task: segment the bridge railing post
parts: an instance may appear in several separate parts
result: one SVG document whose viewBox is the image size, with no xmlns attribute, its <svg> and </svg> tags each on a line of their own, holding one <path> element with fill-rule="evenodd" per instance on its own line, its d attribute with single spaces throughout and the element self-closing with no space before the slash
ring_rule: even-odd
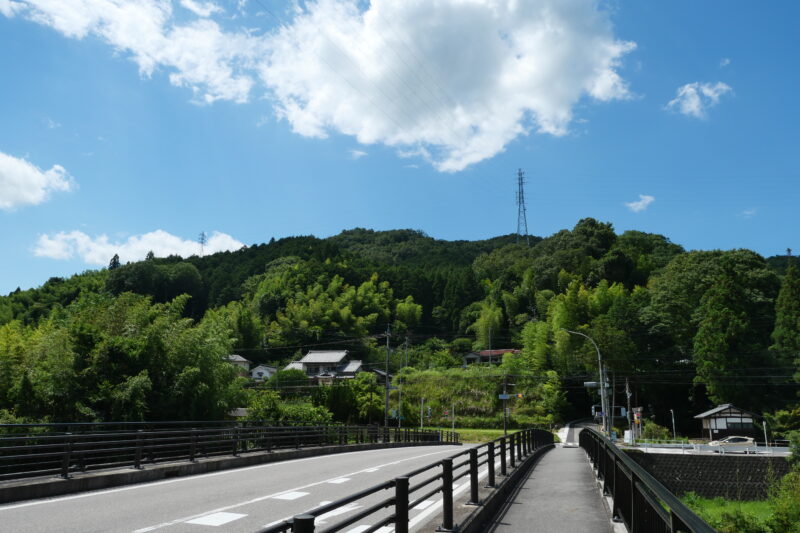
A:
<svg viewBox="0 0 800 533">
<path fill-rule="evenodd" d="M 190 433 L 190 459 L 189 457 L 190 462 L 194 462 L 195 460 L 197 444 L 197 439 L 196 428 L 191 428 Z"/>
<path fill-rule="evenodd" d="M 143 430 L 139 429 L 137 431 L 136 443 L 136 447 L 134 459 L 134 469 L 142 469 L 141 464 L 143 452 L 143 441 L 142 436 Z"/>
<path fill-rule="evenodd" d="M 453 531 L 454 527 L 453 520 L 453 458 L 443 458 L 442 463 L 443 470 L 442 477 L 442 491 L 443 513 L 442 523 L 439 529 L 441 531 Z"/>
<path fill-rule="evenodd" d="M 521 463 L 523 455 L 522 450 L 522 440 L 523 440 L 522 436 L 518 433 L 517 434 L 516 441 L 517 449 L 517 453 L 518 459 Z"/>
<path fill-rule="evenodd" d="M 395 533 L 408 533 L 409 519 L 409 476 L 395 478 Z"/>
<path fill-rule="evenodd" d="M 500 474 L 503 476 L 507 476 L 506 453 L 506 438 L 504 437 L 500 439 L 500 469 L 501 467 Z"/>
<path fill-rule="evenodd" d="M 490 441 L 487 445 L 487 487 L 491 488 L 495 487 L 495 458 L 494 441 Z"/>
<path fill-rule="evenodd" d="M 73 449 L 72 434 L 67 432 L 64 437 L 64 445 L 63 450 L 61 472 L 61 476 L 65 479 L 69 479 L 69 469 L 71 462 L 71 457 Z"/>
<path fill-rule="evenodd" d="M 294 533 L 313 533 L 315 529 L 315 525 L 314 523 L 315 519 L 314 515 L 304 514 L 294 516 L 293 520 L 292 531 Z"/>
<path fill-rule="evenodd" d="M 515 456 L 515 440 L 516 438 L 514 433 L 509 435 L 509 464 L 510 468 L 514 469 L 516 465 Z"/>
<path fill-rule="evenodd" d="M 478 479 L 478 452 L 477 448 L 471 448 L 469 451 L 469 467 L 470 489 L 470 499 L 467 503 L 467 505 L 472 505 L 476 506 L 480 505 Z"/>
</svg>

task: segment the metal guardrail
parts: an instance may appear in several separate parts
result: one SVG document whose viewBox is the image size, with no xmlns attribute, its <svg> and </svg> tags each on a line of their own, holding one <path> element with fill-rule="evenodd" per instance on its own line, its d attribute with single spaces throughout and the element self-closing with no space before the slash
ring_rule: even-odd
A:
<svg viewBox="0 0 800 533">
<path fill-rule="evenodd" d="M 409 510 L 421 504 L 436 493 L 442 492 L 442 522 L 437 531 L 458 531 L 458 525 L 454 523 L 453 482 L 468 476 L 470 491 L 468 505 L 479 505 L 479 469 L 486 464 L 487 476 L 486 487 L 497 488 L 495 467 L 499 458 L 501 476 L 508 476 L 524 459 L 543 447 L 553 445 L 553 434 L 546 430 L 536 429 L 526 429 L 495 440 L 478 447 L 469 449 L 387 481 L 262 529 L 257 533 L 312 533 L 332 533 L 344 529 L 369 516 L 388 508 L 394 508 L 391 514 L 379 519 L 362 533 L 368 533 L 376 531 L 390 524 L 394 524 L 394 533 L 409 533 Z M 315 520 L 325 514 L 355 502 L 392 489 L 394 493 L 335 523 L 316 530 Z M 410 480 L 421 476 L 420 480 L 412 484 Z M 465 460 L 455 461 L 465 456 Z"/>
<path fill-rule="evenodd" d="M 313 425 L 298 423 L 286 423 L 279 425 L 267 422 L 176 422 L 172 423 L 145 423 L 0 425 L 0 481 L 38 476 L 57 475 L 67 478 L 73 473 L 115 467 L 141 468 L 145 465 L 174 461 L 196 461 L 199 457 L 234 456 L 249 452 L 317 446 L 387 442 L 404 443 L 433 442 L 447 442 L 458 443 L 458 435 L 454 432 L 405 428 L 384 428 L 379 426 Z"/>
<path fill-rule="evenodd" d="M 590 428 L 585 428 L 580 432 L 579 441 L 580 445 L 587 453 L 596 470 L 598 478 L 602 480 L 604 494 L 611 496 L 613 500 L 612 518 L 624 522 L 630 533 L 649 533 L 654 532 L 675 533 L 679 532 L 700 533 L 715 533 L 715 530 L 686 506 L 673 494 L 650 474 L 629 457 L 605 436 Z"/>
</svg>

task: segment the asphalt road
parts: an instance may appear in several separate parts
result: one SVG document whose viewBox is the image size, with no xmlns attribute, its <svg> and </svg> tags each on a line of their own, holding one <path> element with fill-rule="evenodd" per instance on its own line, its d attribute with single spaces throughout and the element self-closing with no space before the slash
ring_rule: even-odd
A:
<svg viewBox="0 0 800 533">
<path fill-rule="evenodd" d="M 380 483 L 463 450 L 460 446 L 426 446 L 354 452 L 293 460 L 73 495 L 11 504 L 0 506 L 0 532 L 125 532 L 142 533 L 156 530 L 165 533 L 216 531 L 235 532 L 253 532 L 263 527 Z M 390 489 L 319 518 L 316 522 L 330 524 L 394 494 Z M 438 509 L 441 498 L 438 494 L 420 508 L 410 510 L 411 529 L 419 531 Z M 375 517 L 368 517 L 343 530 L 358 533 L 374 523 Z M 410 480 L 417 483 L 422 477 Z"/>
</svg>

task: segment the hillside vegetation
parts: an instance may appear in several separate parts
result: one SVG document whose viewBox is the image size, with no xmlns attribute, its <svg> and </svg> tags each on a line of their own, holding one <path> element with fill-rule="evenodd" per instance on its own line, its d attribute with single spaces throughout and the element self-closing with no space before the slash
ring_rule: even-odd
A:
<svg viewBox="0 0 800 533">
<path fill-rule="evenodd" d="M 749 250 L 687 251 L 664 236 L 633 231 L 616 234 L 612 225 L 584 218 L 572 229 L 519 244 L 513 235 L 480 241 L 439 241 L 415 230 L 375 231 L 357 228 L 326 239 L 293 237 L 208 256 L 154 258 L 125 265 L 110 257 L 109 268 L 46 281 L 41 287 L 0 297 L 0 414 L 4 420 L 152 420 L 222 418 L 232 408 L 249 404 L 261 417 L 304 417 L 361 422 L 382 420 L 382 393 L 371 373 L 338 387 L 312 388 L 297 377 L 256 387 L 236 375 L 224 356 L 235 352 L 254 362 L 282 365 L 311 349 L 347 349 L 369 367 L 384 368 L 387 328 L 395 384 L 402 383 L 403 414 L 408 423 L 418 423 L 421 398 L 432 411 L 428 423 L 449 423 L 444 411 L 454 408 L 460 424 L 496 428 L 501 416 L 497 395 L 506 379 L 510 391 L 525 396 L 512 402 L 512 424 L 545 424 L 587 415 L 596 398 L 581 382 L 597 378 L 597 358 L 591 343 L 564 330 L 580 331 L 595 338 L 614 381 L 615 404 L 624 405 L 624 382 L 630 381 L 633 404 L 645 406 L 646 415 L 664 424 L 674 408 L 683 432 L 697 432 L 689 418 L 714 403 L 731 402 L 744 409 L 770 413 L 772 429 L 781 432 L 800 428 L 797 403 L 797 355 L 800 351 L 800 284 L 795 257 L 765 258 Z M 520 348 L 497 366 L 460 368 L 464 351 L 488 348 Z"/>
</svg>

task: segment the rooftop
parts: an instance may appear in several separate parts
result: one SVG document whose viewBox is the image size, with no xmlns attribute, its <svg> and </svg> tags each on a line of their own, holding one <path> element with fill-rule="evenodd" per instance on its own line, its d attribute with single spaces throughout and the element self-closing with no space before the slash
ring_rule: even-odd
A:
<svg viewBox="0 0 800 533">
<path fill-rule="evenodd" d="M 309 351 L 299 362 L 304 364 L 309 363 L 339 363 L 348 356 L 348 350 L 339 350 L 337 351 Z"/>
</svg>

